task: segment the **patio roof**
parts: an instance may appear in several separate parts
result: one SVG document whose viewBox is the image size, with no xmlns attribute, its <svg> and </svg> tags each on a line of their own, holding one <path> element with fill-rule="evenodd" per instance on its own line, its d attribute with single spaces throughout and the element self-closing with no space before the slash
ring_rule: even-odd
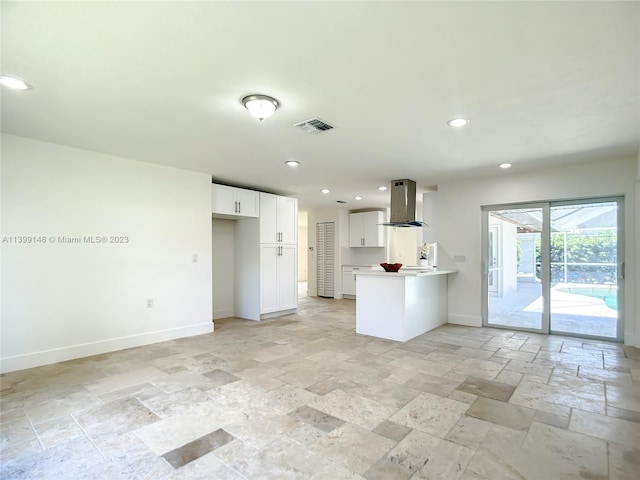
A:
<svg viewBox="0 0 640 480">
<path fill-rule="evenodd" d="M 578 229 L 597 228 L 615 228 L 617 224 L 617 202 L 603 202 L 597 203 L 565 205 L 551 207 L 551 231 L 560 232 Z M 521 229 L 534 232 L 542 230 L 542 212 L 540 208 L 522 208 L 500 210 L 489 212 L 493 216 L 517 225 Z"/>
</svg>

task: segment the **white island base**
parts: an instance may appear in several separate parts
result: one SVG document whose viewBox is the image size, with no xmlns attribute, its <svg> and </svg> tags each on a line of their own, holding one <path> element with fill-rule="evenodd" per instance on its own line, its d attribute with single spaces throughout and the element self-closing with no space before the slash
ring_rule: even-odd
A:
<svg viewBox="0 0 640 480">
<path fill-rule="evenodd" d="M 446 323 L 448 311 L 447 302 L 447 274 L 456 272 L 453 270 L 405 271 L 394 272 L 366 271 L 356 273 L 356 333 L 404 342 Z"/>
</svg>

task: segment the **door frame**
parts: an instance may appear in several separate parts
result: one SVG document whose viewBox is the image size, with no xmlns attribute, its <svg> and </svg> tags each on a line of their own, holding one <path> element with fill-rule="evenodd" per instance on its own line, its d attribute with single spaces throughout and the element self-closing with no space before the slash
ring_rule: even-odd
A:
<svg viewBox="0 0 640 480">
<path fill-rule="evenodd" d="M 624 207 L 625 199 L 624 195 L 613 196 L 595 197 L 537 202 L 524 202 L 482 206 L 481 211 L 481 265 L 482 325 L 487 327 L 526 331 L 547 334 L 554 334 L 599 340 L 619 342 L 624 342 L 625 308 L 625 220 Z M 550 264 L 550 210 L 552 206 L 590 204 L 588 203 L 617 202 L 617 242 L 616 246 L 617 280 L 617 333 L 616 338 L 581 334 L 552 330 L 550 326 L 551 307 L 550 302 L 550 277 L 551 273 Z M 541 276 L 543 307 L 540 330 L 521 327 L 503 326 L 488 323 L 489 302 L 488 277 L 489 270 L 488 251 L 489 212 L 517 208 L 542 208 L 543 216 L 541 238 Z"/>
<path fill-rule="evenodd" d="M 550 275 L 549 260 L 550 242 L 549 202 L 543 202 L 524 203 L 516 203 L 485 206 L 481 207 L 482 216 L 481 221 L 482 235 L 481 246 L 482 250 L 481 259 L 482 264 L 481 273 L 482 281 L 481 285 L 482 299 L 482 323 L 484 327 L 498 328 L 539 333 L 549 333 L 549 316 L 550 306 L 549 289 L 544 287 L 549 285 Z M 512 326 L 503 326 L 488 323 L 489 303 L 488 278 L 489 272 L 488 250 L 489 212 L 517 208 L 540 208 L 542 212 L 541 253 L 541 278 L 543 306 L 541 317 L 540 329 Z M 501 252 L 501 246 L 496 249 Z"/>
</svg>

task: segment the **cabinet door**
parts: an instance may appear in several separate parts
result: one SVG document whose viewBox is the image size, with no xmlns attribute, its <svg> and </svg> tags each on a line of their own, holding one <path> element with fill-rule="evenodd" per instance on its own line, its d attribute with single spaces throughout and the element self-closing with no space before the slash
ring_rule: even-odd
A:
<svg viewBox="0 0 640 480">
<path fill-rule="evenodd" d="M 278 239 L 277 230 L 277 197 L 276 195 L 260 192 L 260 243 L 277 243 Z"/>
<path fill-rule="evenodd" d="M 355 275 L 351 272 L 343 272 L 343 295 L 351 295 L 356 296 L 356 284 Z"/>
<path fill-rule="evenodd" d="M 370 212 L 362 212 L 363 220 L 363 246 L 372 247 L 384 247 L 384 239 L 383 226 L 379 225 L 383 222 L 383 213 L 378 211 L 374 211 Z"/>
<path fill-rule="evenodd" d="M 287 244 L 297 244 L 297 199 L 286 197 L 277 197 L 277 230 L 280 235 L 280 242 Z"/>
<path fill-rule="evenodd" d="M 361 247 L 363 242 L 363 218 L 361 213 L 351 213 L 349 216 L 349 247 Z"/>
<path fill-rule="evenodd" d="M 212 184 L 212 213 L 230 215 L 237 215 L 236 209 L 234 189 L 235 188 L 223 185 Z"/>
<path fill-rule="evenodd" d="M 235 188 L 235 200 L 237 203 L 237 214 L 246 217 L 259 217 L 259 192 L 245 189 Z"/>
<path fill-rule="evenodd" d="M 260 290 L 261 294 L 260 303 L 260 313 L 267 313 L 279 310 L 277 273 L 279 257 L 279 246 L 273 245 L 261 245 L 260 252 Z"/>
<path fill-rule="evenodd" d="M 292 309 L 297 307 L 297 247 L 294 245 L 280 245 L 280 254 L 278 257 L 278 295 L 279 299 L 278 306 L 278 310 L 283 310 Z"/>
</svg>

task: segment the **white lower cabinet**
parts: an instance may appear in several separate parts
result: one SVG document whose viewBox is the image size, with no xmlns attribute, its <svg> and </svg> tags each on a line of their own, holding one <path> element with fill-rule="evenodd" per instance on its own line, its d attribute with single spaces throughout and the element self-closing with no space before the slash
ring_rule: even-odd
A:
<svg viewBox="0 0 640 480">
<path fill-rule="evenodd" d="M 343 283 L 342 287 L 343 291 L 343 295 L 347 295 L 356 296 L 356 285 L 355 274 L 351 271 L 347 272 L 343 272 Z"/>
<path fill-rule="evenodd" d="M 260 313 L 264 314 L 297 308 L 297 245 L 262 244 L 260 250 Z"/>
</svg>

